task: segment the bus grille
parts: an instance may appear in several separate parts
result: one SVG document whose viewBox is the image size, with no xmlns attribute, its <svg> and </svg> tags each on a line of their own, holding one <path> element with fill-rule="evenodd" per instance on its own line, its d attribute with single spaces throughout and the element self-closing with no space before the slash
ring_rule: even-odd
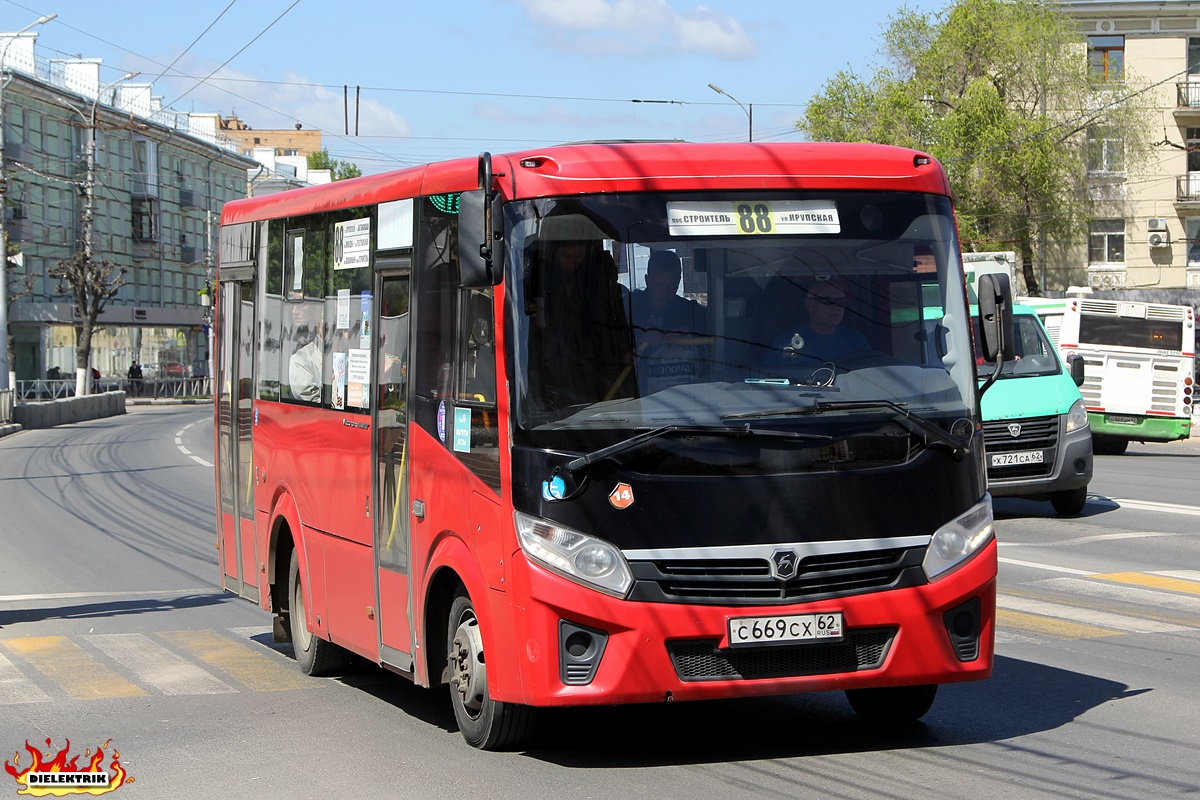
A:
<svg viewBox="0 0 1200 800">
<path fill-rule="evenodd" d="M 875 669 L 881 666 L 895 636 L 895 628 L 849 630 L 843 642 L 719 650 L 717 639 L 668 641 L 667 648 L 679 678 L 684 681 L 761 679 L 844 673 Z"/>
<path fill-rule="evenodd" d="M 1052 474 L 1057 453 L 1059 422 L 1058 415 L 1010 420 L 984 421 L 985 448 L 989 464 L 987 472 L 989 481 L 1042 476 Z M 1026 451 L 1043 450 L 1043 463 L 1021 464 L 991 467 L 990 457 L 995 454 Z M 1020 424 L 1020 433 L 1014 437 L 1009 429 L 1010 424 Z"/>
<path fill-rule="evenodd" d="M 666 559 L 629 562 L 636 581 L 630 599 L 657 602 L 745 605 L 750 604 L 786 604 L 916 585 L 925 582 L 920 567 L 926 548 L 916 547 L 804 557 L 799 563 L 795 577 L 785 580 L 772 577 L 768 560 L 758 558 L 730 559 Z"/>
</svg>

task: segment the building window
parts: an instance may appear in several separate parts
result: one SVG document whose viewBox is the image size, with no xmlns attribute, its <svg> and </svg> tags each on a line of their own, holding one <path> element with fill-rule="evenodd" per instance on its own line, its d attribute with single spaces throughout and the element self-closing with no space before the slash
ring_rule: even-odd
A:
<svg viewBox="0 0 1200 800">
<path fill-rule="evenodd" d="M 158 241 L 159 235 L 157 201 L 151 199 L 135 198 L 131 200 L 132 218 L 132 237 L 135 242 L 153 242 Z"/>
<path fill-rule="evenodd" d="M 1124 49 L 1125 39 L 1123 35 L 1088 36 L 1088 50 L 1090 71 L 1094 80 L 1105 83 L 1119 83 L 1123 81 L 1124 63 Z"/>
<path fill-rule="evenodd" d="M 1121 173 L 1125 171 L 1123 141 L 1115 129 L 1105 126 L 1093 126 L 1087 129 L 1087 165 L 1090 173 Z"/>
<path fill-rule="evenodd" d="M 158 163 L 157 142 L 143 137 L 135 137 L 133 139 L 133 170 L 131 191 L 134 196 L 151 197 L 158 197 Z"/>
<path fill-rule="evenodd" d="M 1124 263 L 1125 233 L 1125 221 L 1121 219 L 1105 219 L 1103 220 L 1093 220 L 1089 225 L 1089 264 L 1114 263 Z"/>
</svg>

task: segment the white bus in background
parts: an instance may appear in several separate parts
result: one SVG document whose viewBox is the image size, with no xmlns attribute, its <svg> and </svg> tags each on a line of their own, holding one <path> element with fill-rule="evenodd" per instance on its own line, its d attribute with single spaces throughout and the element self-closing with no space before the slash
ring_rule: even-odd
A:
<svg viewBox="0 0 1200 800">
<path fill-rule="evenodd" d="M 1036 308 L 1065 361 L 1072 352 L 1084 357 L 1086 375 L 1080 389 L 1087 406 L 1095 454 L 1114 455 L 1124 453 L 1130 441 L 1171 441 L 1189 438 L 1195 394 L 1195 310 L 1188 306 L 1098 298 L 1085 296 L 1053 300 L 1019 298 L 1020 302 Z"/>
</svg>

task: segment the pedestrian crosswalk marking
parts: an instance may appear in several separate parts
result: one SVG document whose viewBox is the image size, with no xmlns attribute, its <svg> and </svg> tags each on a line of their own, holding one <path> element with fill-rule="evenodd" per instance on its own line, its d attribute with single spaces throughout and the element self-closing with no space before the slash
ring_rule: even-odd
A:
<svg viewBox="0 0 1200 800">
<path fill-rule="evenodd" d="M 44 636 L 4 640 L 4 645 L 12 652 L 20 656 L 60 687 L 70 696 L 76 699 L 93 699 L 144 696 L 146 692 L 103 664 L 77 644 L 64 636 Z"/>
<path fill-rule="evenodd" d="M 1176 578 L 1168 575 L 1128 572 L 1124 573 L 1098 574 L 1092 577 L 1114 582 L 1200 595 L 1200 583 L 1192 580 Z"/>
<path fill-rule="evenodd" d="M 1070 621 L 1084 625 L 1119 633 L 1167 633 L 1188 630 L 1184 626 L 1143 618 L 1021 596 L 1002 594 L 997 599 L 998 608 L 1030 614 L 1045 618 Z M 1080 636 L 1073 636 L 1067 638 L 1089 638 Z M 1070 579 L 1053 579 L 1058 580 L 1074 580 Z"/>
<path fill-rule="evenodd" d="M 1164 618 L 1164 611 L 1182 612 L 1187 620 L 1200 620 L 1200 597 L 1196 597 L 1108 582 L 1065 577 L 1046 579 L 1038 585 L 1066 592 L 1074 596 L 1079 596 L 1095 600 L 1103 600 L 1142 606 L 1153 610 L 1153 617 Z"/>
<path fill-rule="evenodd" d="M 0 652 L 0 705 L 7 705 L 50 701 L 51 698 L 35 684 L 23 676 L 12 662 Z"/>
<path fill-rule="evenodd" d="M 86 636 L 86 641 L 121 665 L 130 670 L 138 681 L 166 695 L 194 695 L 232 693 L 237 690 L 197 665 L 190 662 L 142 634 L 133 633 Z"/>
<path fill-rule="evenodd" d="M 1122 631 L 1113 630 L 1004 608 L 997 608 L 996 625 L 998 634 L 1014 629 L 1043 634 L 1064 639 L 1085 639 L 1106 636 L 1121 635 Z"/>
<path fill-rule="evenodd" d="M 206 663 L 216 667 L 254 691 L 275 691 L 313 688 L 324 684 L 302 675 L 293 664 L 280 661 L 279 657 L 248 648 L 246 644 L 210 630 L 162 632 L 159 636 L 179 648 L 185 650 Z"/>
</svg>

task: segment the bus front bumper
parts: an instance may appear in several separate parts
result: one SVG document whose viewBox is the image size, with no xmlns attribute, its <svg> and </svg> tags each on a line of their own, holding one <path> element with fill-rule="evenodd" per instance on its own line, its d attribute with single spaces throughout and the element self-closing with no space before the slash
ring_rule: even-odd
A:
<svg viewBox="0 0 1200 800">
<path fill-rule="evenodd" d="M 572 583 L 516 555 L 513 561 L 514 590 L 529 599 L 525 607 L 513 610 L 521 680 L 502 684 L 521 687 L 519 696 L 495 696 L 497 700 L 540 706 L 598 705 L 722 698 L 889 686 L 947 683 L 983 679 L 992 674 L 997 558 L 994 540 L 955 571 L 928 585 L 783 606 L 724 606 L 635 602 L 617 599 Z M 730 619 L 836 612 L 844 616 L 845 641 L 729 648 Z M 580 685 L 576 655 L 594 659 L 588 681 Z M 950 633 L 957 625 L 960 632 L 974 620 L 966 642 Z"/>
</svg>

